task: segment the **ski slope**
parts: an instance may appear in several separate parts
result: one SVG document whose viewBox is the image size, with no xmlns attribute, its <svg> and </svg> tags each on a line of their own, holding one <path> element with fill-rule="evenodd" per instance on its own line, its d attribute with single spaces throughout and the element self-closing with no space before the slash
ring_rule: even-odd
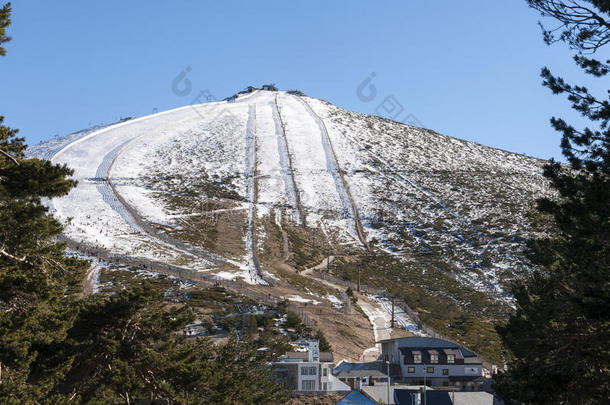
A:
<svg viewBox="0 0 610 405">
<path fill-rule="evenodd" d="M 233 102 L 217 102 L 188 106 L 106 126 L 95 127 L 33 147 L 30 154 L 71 166 L 79 183 L 67 196 L 51 200 L 49 206 L 66 226 L 65 235 L 76 241 L 118 253 L 153 259 L 233 278 L 239 277 L 251 283 L 265 283 L 266 264 L 258 262 L 267 236 L 263 224 L 268 220 L 286 234 L 283 224 L 320 229 L 335 244 L 365 248 L 372 242 L 385 252 L 420 264 L 408 257 L 434 254 L 442 263 L 421 264 L 425 270 L 454 274 L 455 281 L 494 295 L 504 295 L 501 281 L 511 272 L 528 268 L 518 255 L 519 241 L 528 236 L 522 232 L 528 201 L 549 193 L 541 173 L 542 161 L 440 135 L 433 132 L 366 115 L 349 112 L 318 99 L 281 92 L 260 90 L 241 95 Z M 217 229 L 229 236 L 219 245 L 210 245 L 205 233 L 200 240 L 178 240 L 174 235 L 194 223 L 189 220 L 207 215 L 218 217 L 232 226 Z M 283 252 L 289 248 L 285 234 Z"/>
<path fill-rule="evenodd" d="M 76 241 L 113 252 L 184 264 L 198 270 L 213 270 L 222 261 L 232 264 L 237 275 L 251 282 L 263 283 L 256 253 L 256 217 L 268 215 L 273 208 L 290 221 L 301 224 L 305 221 L 304 211 L 311 214 L 308 225 L 315 227 L 322 218 L 340 228 L 357 241 L 353 212 L 330 150 L 328 135 L 320 132 L 320 125 L 296 97 L 283 93 L 257 91 L 230 103 L 223 102 L 189 106 L 82 133 L 40 149 L 41 157 L 50 157 L 54 163 L 65 163 L 75 170 L 74 176 L 80 183 L 69 195 L 51 200 L 50 206 L 57 217 L 66 224 L 65 235 Z M 220 252 L 210 253 L 177 243 L 143 222 L 179 229 L 181 225 L 176 219 L 189 213 L 175 212 L 160 203 L 159 195 L 165 190 L 152 188 L 143 181 L 150 172 L 160 170 L 169 177 L 178 176 L 187 183 L 194 183 L 203 175 L 218 178 L 230 177 L 238 193 L 245 198 L 247 217 L 243 238 L 244 254 L 240 257 L 224 257 Z M 224 269 L 219 274 L 231 274 Z"/>
<path fill-rule="evenodd" d="M 139 225 L 134 217 L 118 199 L 111 187 L 109 170 L 122 151 L 144 134 L 155 134 L 157 139 L 164 137 L 169 133 L 180 133 L 201 126 L 202 114 L 197 108 L 189 106 L 143 118 L 122 123 L 87 134 L 74 140 L 55 153 L 51 159 L 54 163 L 65 163 L 75 170 L 74 176 L 80 183 L 67 196 L 54 199 L 49 203 L 57 218 L 65 222 L 65 234 L 73 240 L 117 253 L 144 257 L 157 260 L 163 259 L 173 263 L 187 256 L 193 268 L 204 269 L 213 266 L 212 262 L 168 243 L 147 232 Z M 131 191 L 124 193 L 140 212 L 148 212 L 141 209 L 143 205 L 151 206 L 155 205 L 145 193 Z M 123 174 L 133 173 L 138 162 L 132 161 L 130 165 L 122 165 Z"/>
</svg>

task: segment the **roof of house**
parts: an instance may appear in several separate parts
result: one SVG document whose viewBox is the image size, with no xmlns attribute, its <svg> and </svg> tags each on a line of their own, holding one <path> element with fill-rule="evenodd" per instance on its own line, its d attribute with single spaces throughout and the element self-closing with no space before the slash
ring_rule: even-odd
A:
<svg viewBox="0 0 610 405">
<path fill-rule="evenodd" d="M 400 347 L 399 350 L 402 355 L 406 356 L 410 356 L 413 354 L 420 354 L 427 351 L 428 355 L 434 354 L 438 355 L 440 351 L 447 354 L 454 354 L 455 358 L 459 359 L 463 358 L 465 364 L 482 364 L 482 360 L 473 353 L 464 348 L 446 349 L 434 347 L 424 348 Z"/>
<path fill-rule="evenodd" d="M 299 359 L 305 361 L 307 361 L 309 356 L 308 352 L 286 352 L 286 358 L 289 359 Z M 332 352 L 320 352 L 319 362 L 334 362 L 334 360 Z"/>
<path fill-rule="evenodd" d="M 497 399 L 492 394 L 485 392 L 453 392 L 438 390 L 427 390 L 426 395 L 427 405 L 498 405 L 503 403 Z M 397 405 L 405 404 L 411 405 L 411 394 L 422 391 L 415 389 L 394 389 L 395 395 L 394 400 Z"/>
<path fill-rule="evenodd" d="M 352 378 L 375 377 L 383 377 L 387 376 L 387 365 L 380 361 L 363 363 L 353 363 L 342 361 L 333 371 L 333 375 L 334 375 L 340 378 Z"/>
<path fill-rule="evenodd" d="M 385 377 L 388 378 L 386 374 L 380 371 L 376 370 L 350 370 L 348 371 L 342 371 L 337 374 L 336 373 L 336 377 L 341 378 L 359 378 L 361 379 L 370 377 L 379 378 Z"/>
<path fill-rule="evenodd" d="M 320 352 L 320 361 L 323 362 L 333 362 L 334 364 L 334 358 L 332 352 Z"/>
<path fill-rule="evenodd" d="M 453 401 L 453 405 L 489 405 L 500 404 L 503 402 L 493 396 L 491 393 L 481 392 L 458 392 L 452 393 Z"/>
<path fill-rule="evenodd" d="M 459 349 L 465 357 L 471 357 L 476 355 L 476 354 L 452 342 L 436 338 L 413 336 L 415 337 L 404 337 L 391 339 L 381 340 L 380 343 L 389 343 L 399 341 L 400 347 L 416 348 L 425 349 L 429 348 L 440 349 Z"/>
<path fill-rule="evenodd" d="M 337 402 L 337 405 L 374 405 L 376 404 L 361 393 L 357 391 L 352 391 L 344 398 Z"/>
<path fill-rule="evenodd" d="M 374 401 L 377 401 L 377 403 L 383 403 L 389 405 L 394 405 L 395 403 L 393 399 L 393 390 L 398 388 L 390 385 L 390 392 L 389 403 L 388 400 L 388 392 L 387 385 L 383 384 L 384 385 L 373 385 L 375 386 L 364 385 L 360 387 L 361 391 L 368 397 Z M 401 388 L 407 388 L 406 387 Z"/>
<path fill-rule="evenodd" d="M 426 405 L 453 405 L 449 392 L 443 391 L 428 390 L 425 392 L 426 398 Z M 423 393 L 419 390 L 407 389 L 394 389 L 394 400 L 396 404 L 401 405 L 408 405 L 412 404 L 412 394 L 420 393 L 423 397 Z"/>
<path fill-rule="evenodd" d="M 463 358 L 461 351 L 458 349 L 443 349 L 443 352 L 447 355 L 453 354 L 455 357 L 456 358 Z"/>
</svg>

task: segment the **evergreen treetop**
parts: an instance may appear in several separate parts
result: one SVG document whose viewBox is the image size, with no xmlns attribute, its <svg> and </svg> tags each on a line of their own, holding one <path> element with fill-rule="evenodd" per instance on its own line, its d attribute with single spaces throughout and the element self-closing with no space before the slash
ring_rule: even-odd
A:
<svg viewBox="0 0 610 405">
<path fill-rule="evenodd" d="M 537 210 L 549 220 L 549 236 L 530 242 L 530 258 L 537 267 L 529 277 L 516 283 L 513 290 L 516 301 L 516 311 L 506 324 L 497 328 L 512 356 L 508 371 L 497 376 L 496 391 L 508 402 L 535 404 L 560 403 L 591 404 L 602 403 L 610 398 L 610 250 L 610 128 L 610 106 L 607 93 L 603 99 L 593 95 L 583 86 L 572 86 L 546 68 L 542 70 L 543 84 L 556 94 L 566 94 L 574 109 L 591 122 L 591 127 L 577 129 L 560 118 L 552 117 L 551 124 L 561 135 L 561 149 L 570 166 L 552 161 L 545 166 L 544 174 L 559 197 L 540 199 Z M 543 28 L 544 40 L 549 44 L 562 40 L 579 53 L 573 58 L 584 72 L 600 79 L 608 74 L 609 61 L 596 60 L 591 55 L 605 46 L 610 38 L 610 2 L 591 0 L 576 1 L 528 0 L 529 5 L 558 22 L 559 26 L 549 29 Z"/>
</svg>

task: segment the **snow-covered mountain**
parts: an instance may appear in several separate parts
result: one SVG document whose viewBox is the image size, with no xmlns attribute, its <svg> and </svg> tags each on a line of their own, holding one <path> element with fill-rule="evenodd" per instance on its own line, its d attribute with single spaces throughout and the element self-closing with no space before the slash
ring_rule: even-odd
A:
<svg viewBox="0 0 610 405">
<path fill-rule="evenodd" d="M 241 277 L 252 283 L 264 283 L 275 276 L 284 261 L 299 269 L 314 266 L 329 245 L 335 255 L 356 256 L 372 251 L 398 258 L 403 263 L 450 275 L 461 285 L 503 300 L 503 283 L 528 267 L 520 255 L 523 240 L 531 235 L 524 215 L 537 197 L 550 194 L 542 174 L 543 161 L 437 134 L 430 130 L 412 127 L 377 117 L 347 111 L 326 102 L 292 92 L 256 90 L 226 101 L 193 105 L 82 132 L 30 148 L 29 154 L 72 166 L 79 184 L 68 196 L 48 202 L 54 214 L 66 224 L 65 233 L 72 241 L 122 254 L 162 261 L 230 278 Z"/>
</svg>

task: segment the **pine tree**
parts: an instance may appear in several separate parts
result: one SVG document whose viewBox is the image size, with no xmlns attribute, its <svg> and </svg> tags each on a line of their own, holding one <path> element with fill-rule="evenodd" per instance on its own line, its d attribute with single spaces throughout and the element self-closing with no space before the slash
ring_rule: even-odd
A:
<svg viewBox="0 0 610 405">
<path fill-rule="evenodd" d="M 263 352 L 257 352 L 258 344 L 247 336 L 240 338 L 235 332 L 224 346 L 216 346 L 208 337 L 188 341 L 184 335 L 175 332 L 194 320 L 188 308 L 168 309 L 164 304 L 162 292 L 149 282 L 143 281 L 142 285 L 121 291 L 110 298 L 96 297 L 80 302 L 79 314 L 63 341 L 43 348 L 42 355 L 60 363 L 70 359 L 70 370 L 53 391 L 43 398 L 45 403 L 70 397 L 79 403 L 124 403 L 146 398 L 165 399 L 171 404 L 214 403 L 236 404 L 241 403 L 282 403 L 287 399 L 288 391 L 276 382 L 266 364 L 271 359 Z"/>
<path fill-rule="evenodd" d="M 2 44 L 11 40 L 11 38 L 6 35 L 6 29 L 11 23 L 10 17 L 11 11 L 11 3 L 9 2 L 3 6 L 0 10 L 0 56 L 6 55 L 6 51 Z"/>
<path fill-rule="evenodd" d="M 314 336 L 314 339 L 317 339 L 319 342 L 319 347 L 320 351 L 331 351 L 332 349 L 331 345 L 330 344 L 321 330 L 318 330 Z"/>
<path fill-rule="evenodd" d="M 566 94 L 574 109 L 590 120 L 593 127 L 579 130 L 559 118 L 551 118 L 551 125 L 562 134 L 561 147 L 570 167 L 551 161 L 543 173 L 559 196 L 554 199 L 543 199 L 538 202 L 538 212 L 549 220 L 549 237 L 531 241 L 530 256 L 537 268 L 530 276 L 516 284 L 513 291 L 517 307 L 516 313 L 498 331 L 514 356 L 507 372 L 498 375 L 496 390 L 506 401 L 536 404 L 560 403 L 593 404 L 607 402 L 610 397 L 610 251 L 610 132 L 608 125 L 610 118 L 610 102 L 596 97 L 585 86 L 571 86 L 545 67 L 542 71 L 543 83 L 556 94 Z M 570 1 L 528 0 L 529 5 L 559 22 L 557 27 L 542 31 L 548 45 L 561 40 L 580 52 L 573 59 L 585 72 L 599 78 L 606 76 L 610 70 L 610 61 L 600 61 L 590 56 L 610 41 L 610 2 L 594 0 Z"/>
<path fill-rule="evenodd" d="M 6 403 L 23 403 L 32 400 L 51 387 L 66 371 L 66 364 L 49 364 L 37 354 L 40 347 L 63 339 L 74 315 L 71 304 L 73 300 L 67 293 L 79 286 L 82 279 L 85 263 L 64 257 L 64 246 L 54 238 L 61 232 L 61 225 L 49 214 L 40 199 L 65 195 L 76 183 L 66 177 L 73 173 L 68 167 L 55 165 L 47 161 L 23 158 L 26 147 L 23 138 L 17 137 L 18 131 L 3 125 L 4 117 L 0 117 L 0 396 Z M 9 2 L 0 9 L 0 45 L 9 40 L 5 30 L 10 23 L 11 6 Z M 36 384 L 31 384 L 35 367 Z M 5 48 L 0 46 L 0 55 L 5 55 Z"/>
<path fill-rule="evenodd" d="M 73 170 L 42 160 L 25 158 L 26 145 L 17 130 L 4 126 L 0 116 L 0 400 L 2 404 L 61 403 L 133 403 L 133 399 L 162 398 L 173 404 L 208 403 L 251 404 L 284 403 L 288 398 L 286 388 L 277 384 L 265 362 L 271 359 L 257 352 L 255 342 L 233 336 L 227 345 L 219 348 L 207 338 L 192 343 L 176 332 L 193 319 L 187 308 L 172 309 L 165 305 L 162 292 L 149 283 L 122 291 L 108 298 L 95 295 L 82 299 L 77 298 L 88 262 L 65 256 L 65 246 L 57 240 L 63 226 L 48 213 L 40 199 L 64 196 L 77 183 L 69 178 Z M 0 8 L 0 55 L 6 54 L 2 44 L 10 39 L 5 32 L 10 23 L 11 8 L 9 3 Z"/>
</svg>

